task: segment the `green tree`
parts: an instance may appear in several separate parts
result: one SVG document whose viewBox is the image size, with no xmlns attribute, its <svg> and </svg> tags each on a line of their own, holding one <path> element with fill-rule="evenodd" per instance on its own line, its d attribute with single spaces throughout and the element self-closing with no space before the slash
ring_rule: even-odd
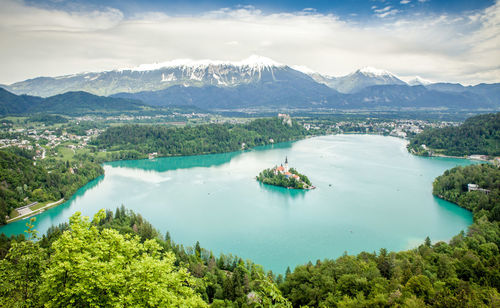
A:
<svg viewBox="0 0 500 308">
<path fill-rule="evenodd" d="M 34 229 L 33 222 L 37 219 L 33 218 L 26 224 L 27 228 L 28 240 L 13 243 L 5 259 L 0 261 L 0 306 L 5 307 L 32 307 L 41 306 L 36 295 L 40 281 L 40 276 L 45 267 L 46 261 L 46 253 L 45 249 L 41 248 L 37 242 L 37 231 Z"/>
<path fill-rule="evenodd" d="M 70 218 L 70 230 L 64 232 L 52 245 L 53 253 L 50 259 L 47 270 L 42 274 L 42 283 L 40 287 L 40 299 L 49 307 L 78 306 L 123 306 L 127 305 L 141 307 L 203 307 L 207 305 L 192 289 L 196 282 L 183 268 L 177 270 L 174 266 L 175 258 L 172 253 L 162 253 L 159 244 L 154 240 L 147 240 L 142 244 L 139 238 L 121 234 L 112 229 L 99 229 L 94 225 L 106 216 L 102 209 L 95 217 L 92 223 L 78 212 Z"/>
</svg>

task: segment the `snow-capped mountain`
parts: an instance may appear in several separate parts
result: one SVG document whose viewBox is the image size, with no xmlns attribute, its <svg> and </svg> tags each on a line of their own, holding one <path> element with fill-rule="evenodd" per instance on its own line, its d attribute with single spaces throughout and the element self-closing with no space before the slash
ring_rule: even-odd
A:
<svg viewBox="0 0 500 308">
<path fill-rule="evenodd" d="M 418 76 L 416 76 L 416 77 L 408 81 L 407 84 L 411 86 L 418 86 L 416 85 L 426 86 L 432 84 L 433 82 L 429 80 L 422 78 Z"/>
<path fill-rule="evenodd" d="M 342 93 L 355 93 L 367 87 L 378 85 L 406 85 L 406 83 L 393 74 L 387 71 L 370 67 L 365 67 L 343 77 L 327 77 L 323 76 L 324 80 L 323 83 L 336 90 Z M 319 81 L 319 77 L 314 79 Z"/>
<path fill-rule="evenodd" d="M 257 56 L 252 56 L 241 61 L 225 61 L 203 60 L 196 61 L 187 59 L 176 60 L 168 62 L 142 65 L 135 67 L 102 72 L 83 73 L 58 77 L 41 77 L 15 83 L 5 87 L 10 91 L 17 94 L 27 94 L 45 97 L 70 91 L 84 91 L 99 95 L 109 95 L 122 92 L 133 93 L 144 91 L 153 91 L 162 90 L 175 85 L 200 87 L 211 85 L 219 87 L 229 87 L 258 82 L 272 82 L 282 80 L 311 79 L 307 76 L 283 64 L 278 63 L 268 58 Z"/>
<path fill-rule="evenodd" d="M 40 77 L 1 87 L 16 94 L 26 94 L 47 97 L 72 91 L 85 91 L 93 94 L 140 100 L 147 104 L 160 106 L 179 105 L 192 105 L 205 109 L 222 109 L 263 107 L 290 108 L 391 108 L 408 107 L 427 108 L 431 107 L 458 108 L 500 108 L 500 84 L 469 86 L 465 87 L 459 84 L 437 83 L 432 84 L 419 77 L 407 84 L 395 75 L 387 71 L 368 67 L 363 68 L 345 76 L 335 77 L 320 74 L 304 66 L 289 66 L 261 56 L 252 56 L 241 61 L 188 60 L 184 59 L 101 72 L 94 72 L 55 77 Z M 414 87 L 410 85 L 425 85 Z"/>
</svg>

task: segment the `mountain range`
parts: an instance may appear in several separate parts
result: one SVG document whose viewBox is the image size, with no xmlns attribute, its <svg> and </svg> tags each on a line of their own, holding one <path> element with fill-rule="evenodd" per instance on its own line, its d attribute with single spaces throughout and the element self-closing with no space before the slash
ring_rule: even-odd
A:
<svg viewBox="0 0 500 308">
<path fill-rule="evenodd" d="M 182 105 L 192 105 L 206 109 L 230 109 L 267 107 L 290 108 L 443 108 L 476 109 L 500 109 L 500 84 L 480 84 L 475 86 L 447 83 L 432 83 L 419 77 L 407 83 L 388 71 L 366 67 L 345 76 L 333 77 L 279 63 L 264 57 L 252 56 L 247 59 L 235 62 L 204 60 L 200 61 L 180 60 L 109 71 L 84 73 L 57 77 L 40 77 L 2 86 L 7 90 L 19 95 L 34 95 L 42 97 L 50 97 L 72 91 L 84 91 L 95 95 L 142 101 L 147 104 L 159 106 Z"/>
</svg>

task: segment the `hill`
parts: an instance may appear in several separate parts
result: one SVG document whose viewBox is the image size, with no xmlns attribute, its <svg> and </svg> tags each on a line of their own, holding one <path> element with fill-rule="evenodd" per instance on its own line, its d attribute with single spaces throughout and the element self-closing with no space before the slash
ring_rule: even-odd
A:
<svg viewBox="0 0 500 308">
<path fill-rule="evenodd" d="M 299 139 L 305 136 L 307 132 L 303 127 L 294 121 L 286 122 L 278 117 L 270 119 L 258 119 L 246 124 L 231 125 L 227 124 L 212 124 L 174 128 L 170 127 L 153 125 L 127 125 L 110 127 L 95 140 L 95 144 L 100 148 L 110 151 L 120 151 L 136 153 L 136 158 L 146 157 L 148 153 L 156 152 L 161 156 L 193 155 L 229 152 L 250 148 L 256 146 Z"/>
<path fill-rule="evenodd" d="M 71 115 L 75 115 L 87 113 L 91 113 L 125 111 L 136 111 L 140 110 L 145 106 L 142 102 L 135 100 L 117 98 L 113 98 L 94 95 L 86 92 L 79 91 L 77 92 L 70 92 L 46 98 L 39 104 L 38 104 L 29 110 L 31 112 L 46 112 Z"/>
<path fill-rule="evenodd" d="M 16 95 L 0 87 L 0 115 L 21 114 L 26 113 L 29 109 L 38 104 L 44 100 L 42 98 L 24 95 Z"/>
<path fill-rule="evenodd" d="M 459 166 L 447 171 L 442 175 L 436 178 L 433 184 L 433 194 L 469 210 L 478 215 L 483 214 L 487 216 L 491 221 L 500 221 L 500 170 L 497 166 L 486 164 L 481 165 Z M 468 184 L 474 184 L 478 186 L 479 190 L 469 190 Z"/>
<path fill-rule="evenodd" d="M 408 148 L 416 153 L 427 155 L 434 153 L 456 156 L 461 156 L 479 154 L 494 156 L 500 156 L 500 113 L 494 114 L 487 114 L 475 116 L 468 119 L 461 125 L 457 127 L 450 127 L 431 129 L 425 130 L 421 133 L 415 136 L 410 142 Z"/>
<path fill-rule="evenodd" d="M 6 223 L 6 216 L 10 214 L 12 210 L 35 201 L 39 202 L 54 201 L 64 198 L 68 198 L 79 188 L 103 173 L 102 167 L 96 163 L 92 163 L 87 161 L 82 161 L 80 165 L 71 166 L 61 161 L 50 160 L 48 159 L 39 162 L 35 166 L 32 158 L 35 154 L 16 148 L 9 148 L 0 150 L 0 177 L 2 180 L 0 184 L 0 224 Z"/>
<path fill-rule="evenodd" d="M 0 88 L 0 116 L 11 115 L 20 115 L 38 113 L 54 113 L 68 115 L 78 115 L 90 113 L 101 113 L 131 111 L 138 111 L 147 108 L 151 108 L 141 102 L 136 100 L 119 98 L 114 98 L 99 96 L 84 92 L 70 92 L 46 98 L 24 95 L 16 95 L 4 89 Z"/>
</svg>

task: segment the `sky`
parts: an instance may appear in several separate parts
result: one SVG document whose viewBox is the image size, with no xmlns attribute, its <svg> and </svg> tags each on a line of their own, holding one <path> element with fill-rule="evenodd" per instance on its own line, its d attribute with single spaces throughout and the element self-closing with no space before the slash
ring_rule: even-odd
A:
<svg viewBox="0 0 500 308">
<path fill-rule="evenodd" d="M 254 1 L 106 0 L 71 1 L 59 0 L 0 0 L 0 84 L 7 84 L 40 76 L 58 76 L 81 72 L 111 70 L 182 58 L 238 61 L 255 54 L 289 65 L 297 65 L 331 76 L 345 75 L 365 66 L 388 70 L 405 80 L 418 76 L 433 81 L 459 82 L 465 85 L 500 82 L 500 0 L 458 0 L 454 1 L 432 0 L 368 0 L 309 1 L 259 0 Z"/>
</svg>

